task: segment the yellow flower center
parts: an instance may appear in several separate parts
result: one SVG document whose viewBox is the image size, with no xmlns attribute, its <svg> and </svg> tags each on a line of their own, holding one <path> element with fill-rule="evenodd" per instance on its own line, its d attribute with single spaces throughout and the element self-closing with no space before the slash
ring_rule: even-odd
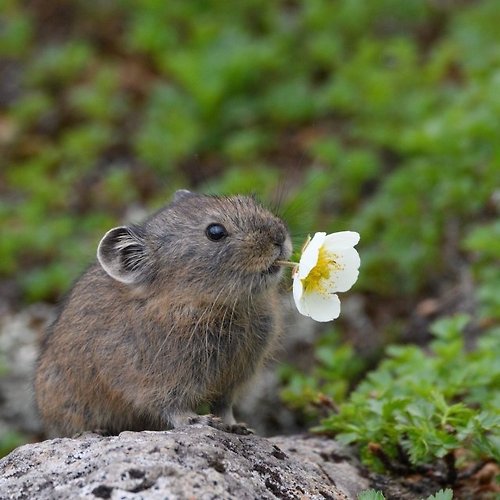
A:
<svg viewBox="0 0 500 500">
<path fill-rule="evenodd" d="M 306 293 L 314 292 L 325 293 L 322 281 L 330 279 L 333 267 L 338 268 L 340 267 L 336 262 L 334 258 L 335 254 L 328 252 L 321 246 L 318 253 L 318 259 L 316 265 L 302 281 L 305 294 Z"/>
</svg>

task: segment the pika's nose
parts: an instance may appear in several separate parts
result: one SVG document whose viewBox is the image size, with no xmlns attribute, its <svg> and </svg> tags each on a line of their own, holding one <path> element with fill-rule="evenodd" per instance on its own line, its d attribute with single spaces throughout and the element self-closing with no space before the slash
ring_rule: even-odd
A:
<svg viewBox="0 0 500 500">
<path fill-rule="evenodd" d="M 267 241 L 272 243 L 279 251 L 280 255 L 284 256 L 290 252 L 289 248 L 291 247 L 290 238 L 289 238 L 287 229 L 282 222 L 278 220 L 274 221 L 265 221 L 260 227 L 260 233 L 264 236 Z"/>
<path fill-rule="evenodd" d="M 282 248 L 283 245 L 285 241 L 285 236 L 280 234 L 281 235 L 279 235 L 275 237 L 273 242 L 275 246 Z"/>
<path fill-rule="evenodd" d="M 274 227 L 272 231 L 273 241 L 274 244 L 279 247 L 283 247 L 284 242 L 285 243 L 287 235 L 286 231 L 284 228 L 277 226 L 279 227 Z"/>
<path fill-rule="evenodd" d="M 274 236 L 273 241 L 274 245 L 279 249 L 280 253 L 284 258 L 288 258 L 291 253 L 291 242 L 287 230 L 283 227 L 279 227 L 274 231 L 273 236 Z"/>
</svg>

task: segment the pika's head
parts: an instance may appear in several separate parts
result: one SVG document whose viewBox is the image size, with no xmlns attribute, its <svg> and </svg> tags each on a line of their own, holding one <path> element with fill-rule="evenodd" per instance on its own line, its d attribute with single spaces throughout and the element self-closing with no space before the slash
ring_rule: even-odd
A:
<svg viewBox="0 0 500 500">
<path fill-rule="evenodd" d="M 292 248 L 289 233 L 283 221 L 258 204 L 253 198 L 244 196 L 220 197 L 201 195 L 182 190 L 177 192 L 172 202 L 139 225 L 117 227 L 108 231 L 99 244 L 97 255 L 99 263 L 110 277 L 129 286 L 145 286 L 200 295 L 215 301 L 222 301 L 256 293 L 276 285 L 280 279 L 282 271 L 276 261 L 289 259 Z"/>
</svg>

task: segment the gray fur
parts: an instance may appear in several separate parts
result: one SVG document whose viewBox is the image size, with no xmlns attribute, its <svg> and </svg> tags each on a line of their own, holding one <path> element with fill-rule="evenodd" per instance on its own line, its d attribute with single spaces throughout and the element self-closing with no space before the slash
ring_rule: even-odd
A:
<svg viewBox="0 0 500 500">
<path fill-rule="evenodd" d="M 234 398 L 268 354 L 281 328 L 281 313 L 278 301 L 278 285 L 281 274 L 273 264 L 277 259 L 287 259 L 291 252 L 290 238 L 283 222 L 248 197 L 211 197 L 187 192 L 176 196 L 172 202 L 138 226 L 116 228 L 105 234 L 98 247 L 98 260 L 76 283 L 58 317 L 47 333 L 40 356 L 35 381 L 37 402 L 41 417 L 51 435 L 69 435 L 87 430 L 103 429 L 115 433 L 125 430 L 164 429 L 189 422 L 200 403 L 209 403 L 212 412 L 229 424 L 234 424 L 232 406 Z M 210 223 L 224 224 L 229 236 L 220 241 L 211 241 L 204 233 Z"/>
</svg>

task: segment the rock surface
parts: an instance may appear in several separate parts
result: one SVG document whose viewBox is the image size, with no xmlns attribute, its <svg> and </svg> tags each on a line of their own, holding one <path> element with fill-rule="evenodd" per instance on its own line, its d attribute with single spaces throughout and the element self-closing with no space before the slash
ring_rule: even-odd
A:
<svg viewBox="0 0 500 500">
<path fill-rule="evenodd" d="M 34 374 L 34 367 L 38 352 L 38 340 L 46 326 L 53 320 L 55 313 L 55 308 L 44 304 L 35 304 L 18 313 L 14 313 L 5 311 L 0 314 L 0 438 L 9 432 L 16 431 L 29 435 L 41 432 L 41 426 L 34 407 L 32 382 Z"/>
<path fill-rule="evenodd" d="M 292 436 L 267 439 L 253 435 L 245 436 L 230 434 L 203 425 L 194 425 L 173 431 L 157 432 L 123 432 L 119 436 L 105 437 L 95 434 L 86 434 L 76 439 L 58 439 L 22 446 L 0 461 L 0 499 L 66 499 L 70 498 L 151 499 L 321 499 L 356 499 L 358 492 L 369 487 L 368 480 L 360 475 L 355 463 L 336 442 L 318 437 Z"/>
</svg>

